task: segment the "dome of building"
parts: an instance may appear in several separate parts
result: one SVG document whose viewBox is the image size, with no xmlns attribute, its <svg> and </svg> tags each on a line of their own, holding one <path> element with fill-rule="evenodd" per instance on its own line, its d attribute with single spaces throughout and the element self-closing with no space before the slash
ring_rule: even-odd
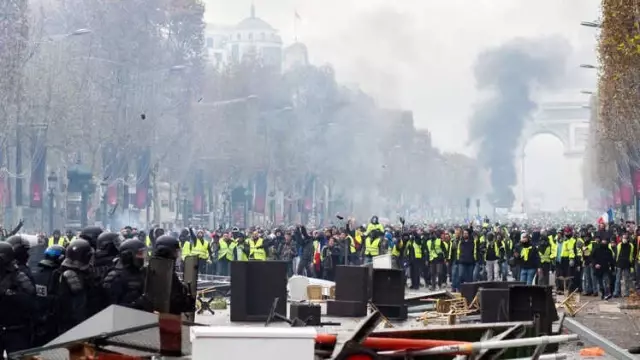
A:
<svg viewBox="0 0 640 360">
<path fill-rule="evenodd" d="M 251 12 L 250 17 L 243 20 L 237 24 L 236 28 L 242 30 L 267 30 L 272 31 L 275 29 L 265 21 L 255 16 L 255 8 L 253 4 L 251 7 Z"/>
<path fill-rule="evenodd" d="M 265 21 L 259 18 L 246 18 L 239 23 L 236 27 L 237 29 L 248 30 L 269 30 L 271 31 L 275 29 Z"/>
</svg>

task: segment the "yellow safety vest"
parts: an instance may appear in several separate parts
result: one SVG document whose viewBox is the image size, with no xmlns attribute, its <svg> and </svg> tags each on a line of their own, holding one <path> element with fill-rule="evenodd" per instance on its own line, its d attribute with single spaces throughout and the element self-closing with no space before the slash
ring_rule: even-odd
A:
<svg viewBox="0 0 640 360">
<path fill-rule="evenodd" d="M 555 237 L 551 235 L 548 235 L 548 239 L 550 244 L 550 257 L 552 261 L 552 262 L 556 261 L 557 255 L 557 244 L 556 240 L 557 236 Z"/>
<path fill-rule="evenodd" d="M 631 264 L 633 264 L 634 250 L 635 249 L 633 244 L 632 243 L 628 243 L 630 244 L 630 249 L 629 260 Z M 617 243 L 616 254 L 616 261 L 618 261 L 621 249 L 622 242 L 618 244 Z"/>
<path fill-rule="evenodd" d="M 540 252 L 539 250 L 540 262 L 543 263 L 550 263 L 551 261 L 551 245 L 550 245 L 545 248 L 544 252 Z"/>
<path fill-rule="evenodd" d="M 583 256 L 588 257 L 592 254 L 593 248 L 593 241 L 587 245 L 583 246 L 583 251 L 582 249 Z"/>
<path fill-rule="evenodd" d="M 459 256 L 459 252 L 456 250 L 455 254 L 453 251 L 454 248 L 450 243 L 448 249 L 448 254 L 449 260 L 455 261 Z M 453 241 L 458 241 L 453 238 L 452 240 Z M 456 256 L 456 258 L 453 257 Z"/>
<path fill-rule="evenodd" d="M 521 252 L 521 256 L 522 258 L 525 262 L 528 261 L 530 251 L 532 247 L 525 247 L 527 248 L 522 248 Z"/>
<path fill-rule="evenodd" d="M 267 257 L 266 252 L 262 246 L 263 246 L 263 240 L 264 239 L 260 238 L 255 241 L 253 239 L 249 239 L 250 253 L 249 257 L 252 259 L 265 261 Z"/>
<path fill-rule="evenodd" d="M 437 258 L 439 254 L 442 254 L 442 251 L 441 246 L 442 242 L 440 238 L 438 238 L 434 240 L 429 240 L 427 244 L 429 249 L 429 261 L 432 261 Z"/>
<path fill-rule="evenodd" d="M 398 244 L 395 245 L 392 250 L 391 255 L 396 257 L 400 257 L 401 253 L 400 250 L 403 246 L 403 242 L 402 239 L 398 239 Z"/>
<path fill-rule="evenodd" d="M 365 256 L 378 256 L 379 254 L 379 248 L 380 240 L 379 238 L 375 239 L 372 243 L 370 236 L 366 238 L 365 247 Z"/>
<path fill-rule="evenodd" d="M 584 247 L 584 242 L 582 238 L 578 238 L 577 240 L 576 238 L 576 249 L 579 243 L 582 250 Z M 581 259 L 582 259 L 582 251 L 578 251 L 576 254 L 577 257 Z"/>
<path fill-rule="evenodd" d="M 236 242 L 234 246 L 236 257 L 234 258 L 238 261 L 248 261 L 248 258 L 244 250 L 245 246 L 247 246 L 243 243 L 244 244 L 240 244 Z"/>
<path fill-rule="evenodd" d="M 497 241 L 494 241 L 494 249 L 496 257 L 500 258 L 500 248 Z M 487 253 L 485 251 L 484 257 L 486 262 Z"/>
<path fill-rule="evenodd" d="M 48 240 L 48 247 L 50 247 L 54 245 L 65 246 L 67 245 L 66 237 L 60 236 L 56 243 L 54 237 L 50 237 Z"/>
<path fill-rule="evenodd" d="M 181 251 L 181 257 L 183 260 L 188 256 L 190 255 L 191 251 L 191 245 L 190 241 L 186 241 L 182 246 Z"/>
<path fill-rule="evenodd" d="M 229 261 L 233 261 L 234 257 L 234 249 L 236 248 L 237 244 L 232 241 L 229 243 L 222 239 L 219 242 L 218 256 L 218 260 L 221 260 L 225 258 Z"/>
<path fill-rule="evenodd" d="M 201 259 L 206 260 L 209 258 L 209 244 L 206 240 L 202 239 L 196 239 L 195 243 L 192 247 L 191 241 L 186 241 L 183 246 L 182 251 L 182 259 L 189 255 L 197 256 Z"/>
<path fill-rule="evenodd" d="M 372 231 L 377 230 L 381 232 L 382 233 L 384 233 L 384 228 L 381 223 L 375 224 L 369 223 L 367 226 L 367 228 L 365 234 L 367 235 L 371 234 Z"/>
<path fill-rule="evenodd" d="M 349 234 L 346 238 L 347 242 L 348 240 L 350 245 L 350 253 L 352 254 L 356 252 L 356 249 L 354 241 L 355 241 Z"/>
<path fill-rule="evenodd" d="M 413 241 L 413 244 L 412 244 L 414 251 L 414 255 L 415 259 L 421 259 L 422 257 L 422 249 L 420 245 L 417 241 Z"/>
<path fill-rule="evenodd" d="M 464 241 L 465 240 L 461 238 L 459 242 L 458 241 L 457 255 L 457 259 L 459 259 L 461 254 L 461 245 Z M 473 241 L 474 247 L 473 252 L 474 260 L 477 260 L 477 242 L 475 241 Z"/>
<path fill-rule="evenodd" d="M 146 246 L 148 250 L 148 255 L 151 256 L 153 251 L 152 247 L 152 243 L 149 236 L 146 236 L 145 243 Z"/>
<path fill-rule="evenodd" d="M 576 256 L 575 247 L 576 243 L 576 239 L 572 237 L 572 238 L 564 240 L 562 243 L 561 257 L 564 258 L 574 259 Z"/>
</svg>

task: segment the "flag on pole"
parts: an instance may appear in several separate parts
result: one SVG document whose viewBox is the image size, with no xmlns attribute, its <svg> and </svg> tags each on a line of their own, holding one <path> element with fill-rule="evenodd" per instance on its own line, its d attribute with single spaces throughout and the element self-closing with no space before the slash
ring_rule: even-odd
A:
<svg viewBox="0 0 640 360">
<path fill-rule="evenodd" d="M 599 217 L 597 222 L 600 223 L 607 224 L 612 221 L 614 221 L 614 215 L 613 210 L 614 209 L 610 208 L 608 210 Z"/>
<path fill-rule="evenodd" d="M 298 12 L 297 11 L 296 9 L 294 13 L 296 19 L 298 20 L 302 20 Z"/>
</svg>

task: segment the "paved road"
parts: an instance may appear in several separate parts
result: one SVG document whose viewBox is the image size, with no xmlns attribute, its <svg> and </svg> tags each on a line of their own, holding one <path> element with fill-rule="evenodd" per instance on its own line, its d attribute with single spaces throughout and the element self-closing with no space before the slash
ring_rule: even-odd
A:
<svg viewBox="0 0 640 360">
<path fill-rule="evenodd" d="M 625 348 L 638 345 L 640 337 L 640 310 L 620 310 L 618 306 L 622 301 L 618 299 L 607 301 L 602 301 L 595 297 L 582 297 L 581 302 L 589 302 L 581 312 L 577 315 L 576 319 L 604 337 L 619 346 Z M 318 328 L 319 332 L 337 333 L 340 339 L 347 339 L 362 319 L 356 318 L 334 318 L 322 317 L 326 321 L 334 321 L 342 324 L 338 327 L 324 327 Z M 222 310 L 213 315 L 198 315 L 196 321 L 212 325 L 225 326 L 239 325 L 230 323 L 228 310 Z M 561 345 L 559 352 L 569 354 L 569 360 L 576 359 L 589 359 L 579 355 L 579 350 L 593 345 L 579 341 Z M 408 321 L 398 325 L 404 328 L 420 328 L 424 326 L 419 322 Z M 615 360 L 612 356 L 605 355 L 597 359 L 604 360 Z M 285 327 L 289 325 L 282 323 L 275 323 L 271 326 Z M 250 324 L 239 324 L 248 326 L 263 325 L 254 323 Z M 323 315 L 325 310 L 323 306 Z"/>
<path fill-rule="evenodd" d="M 323 321 L 333 321 L 341 323 L 341 326 L 321 327 L 317 328 L 319 332 L 334 333 L 338 334 L 338 338 L 343 341 L 349 338 L 353 330 L 355 330 L 362 319 L 358 318 L 337 318 L 323 317 Z M 196 321 L 202 323 L 217 326 L 264 326 L 259 323 L 231 323 L 229 319 L 229 310 L 217 310 L 215 315 L 197 315 Z M 576 343 L 561 345 L 560 352 L 570 354 L 569 360 L 587 359 L 579 355 L 579 350 L 585 346 Z M 413 320 L 409 320 L 398 325 L 404 328 L 421 328 L 425 326 L 420 322 Z M 270 325 L 276 327 L 288 327 L 287 323 L 277 322 Z M 615 360 L 615 358 L 605 356 L 597 358 L 600 360 Z"/>
</svg>

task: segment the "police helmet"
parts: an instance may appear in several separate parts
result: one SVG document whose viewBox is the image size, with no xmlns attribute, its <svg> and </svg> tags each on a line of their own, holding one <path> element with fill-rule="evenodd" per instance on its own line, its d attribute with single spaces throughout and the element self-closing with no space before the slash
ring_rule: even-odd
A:
<svg viewBox="0 0 640 360">
<path fill-rule="evenodd" d="M 94 250 L 89 241 L 82 239 L 77 239 L 70 242 L 66 249 L 65 258 L 65 262 L 73 262 L 77 265 L 81 266 L 85 266 L 90 264 L 93 256 Z"/>
<path fill-rule="evenodd" d="M 106 251 L 111 252 L 115 255 L 119 246 L 121 242 L 121 238 L 120 234 L 111 232 L 103 232 L 97 237 L 96 246 L 97 250 L 102 250 Z"/>
<path fill-rule="evenodd" d="M 15 259 L 14 252 L 12 245 L 6 242 L 0 242 L 0 266 L 5 266 L 12 263 Z"/>
<path fill-rule="evenodd" d="M 160 257 L 172 259 L 176 259 L 178 252 L 180 248 L 180 243 L 175 237 L 167 235 L 163 235 L 156 240 L 154 247 L 154 255 Z"/>
<path fill-rule="evenodd" d="M 45 250 L 44 255 L 44 260 L 47 260 L 52 262 L 56 264 L 61 264 L 64 259 L 66 250 L 63 246 L 59 245 L 54 245 L 50 246 Z"/>
<path fill-rule="evenodd" d="M 122 261 L 123 265 L 133 265 L 137 267 L 142 267 L 144 264 L 144 260 L 146 252 L 146 247 L 145 243 L 140 240 L 136 239 L 128 239 L 121 244 L 119 248 L 119 253 L 120 261 Z"/>
<path fill-rule="evenodd" d="M 88 241 L 91 246 L 95 249 L 97 245 L 97 240 L 99 236 L 103 231 L 100 227 L 92 226 L 83 229 L 80 233 L 79 238 L 81 238 Z"/>
<path fill-rule="evenodd" d="M 16 261 L 23 264 L 27 262 L 29 257 L 30 242 L 26 239 L 19 235 L 13 235 L 5 241 L 12 246 L 14 253 L 14 257 Z"/>
</svg>

